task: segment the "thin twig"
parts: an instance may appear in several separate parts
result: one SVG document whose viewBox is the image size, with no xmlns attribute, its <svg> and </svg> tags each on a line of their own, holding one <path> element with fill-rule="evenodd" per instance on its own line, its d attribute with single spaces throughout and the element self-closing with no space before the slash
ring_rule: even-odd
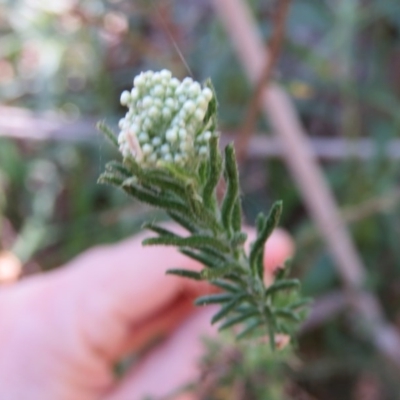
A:
<svg viewBox="0 0 400 400">
<path fill-rule="evenodd" d="M 242 127 L 240 130 L 240 134 L 236 142 L 236 147 L 237 159 L 240 164 L 243 161 L 247 153 L 247 149 L 256 124 L 257 118 L 259 113 L 261 100 L 263 91 L 268 85 L 271 79 L 280 54 L 285 32 L 285 25 L 291 0 L 280 0 L 275 14 L 273 26 L 274 25 L 272 36 L 268 44 L 269 51 L 266 52 L 266 59 L 264 68 L 251 98 Z"/>
<path fill-rule="evenodd" d="M 78 143 L 84 141 L 95 141 L 99 138 L 95 128 L 96 122 L 102 117 L 92 118 L 81 118 L 70 122 L 60 117 L 43 115 L 21 108 L 6 106 L 0 106 L 0 137 L 6 137 L 14 139 L 46 141 L 51 140 Z M 368 160 L 379 154 L 392 160 L 400 160 L 400 139 L 392 139 L 383 145 L 370 138 L 347 139 L 339 137 L 330 138 L 311 137 L 309 141 L 313 156 L 326 160 L 339 160 L 351 158 L 359 160 Z M 273 137 L 266 132 L 258 132 L 250 138 L 247 149 L 247 156 L 253 159 L 260 159 L 276 157 L 281 158 L 284 152 L 281 140 L 277 136 Z M 234 132 L 223 132 L 221 139 L 222 147 L 235 140 L 239 133 Z M 34 131 L 31 127 L 35 126 Z"/>
</svg>

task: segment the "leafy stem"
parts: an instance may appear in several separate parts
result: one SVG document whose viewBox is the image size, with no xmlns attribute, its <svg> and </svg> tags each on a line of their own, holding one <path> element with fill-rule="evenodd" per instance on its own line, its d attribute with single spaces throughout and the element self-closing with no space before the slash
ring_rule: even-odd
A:
<svg viewBox="0 0 400 400">
<path fill-rule="evenodd" d="M 143 245 L 159 245 L 174 246 L 187 256 L 200 262 L 204 266 L 200 272 L 175 268 L 166 272 L 193 280 L 207 280 L 223 292 L 201 297 L 195 301 L 196 305 L 217 304 L 221 306 L 212 319 L 212 323 L 220 323 L 220 330 L 242 326 L 237 338 L 246 337 L 250 334 L 268 334 L 271 347 L 275 349 L 275 335 L 279 333 L 294 334 L 299 323 L 304 317 L 304 307 L 308 301 L 301 296 L 298 280 L 288 278 L 290 266 L 287 262 L 276 274 L 273 283 L 267 287 L 264 282 L 264 245 L 277 225 L 282 211 L 282 202 L 278 201 L 272 207 L 268 216 L 260 214 L 257 219 L 257 236 L 251 245 L 249 254 L 245 252 L 244 246 L 247 236 L 242 230 L 242 223 L 239 178 L 235 150 L 232 144 L 226 147 L 222 157 L 219 147 L 219 138 L 216 129 L 217 104 L 212 85 L 208 81 L 202 92 L 209 99 L 206 110 L 201 114 L 202 120 L 192 132 L 192 137 L 188 138 L 193 122 L 186 129 L 162 131 L 151 130 L 147 133 L 142 133 L 137 137 L 148 140 L 142 149 L 135 133 L 130 130 L 121 133 L 118 139 L 103 122 L 97 126 L 116 147 L 123 141 L 123 162 L 110 161 L 106 166 L 106 171 L 99 177 L 99 182 L 117 186 L 136 199 L 162 209 L 176 222 L 188 231 L 187 236 L 180 236 L 169 230 L 152 223 L 143 225 L 157 235 L 143 241 Z M 217 201 L 216 188 L 223 175 L 225 179 L 226 189 L 221 202 Z M 159 153 L 149 154 L 149 148 L 166 140 L 170 142 L 159 147 Z M 174 118 L 185 110 L 192 112 L 192 100 L 188 100 Z M 150 100 L 138 100 L 134 110 L 140 109 L 145 101 L 152 104 Z M 177 151 L 175 155 L 161 156 L 166 150 Z M 127 105 L 132 100 L 127 93 L 123 99 Z M 175 145 L 178 134 L 183 138 L 181 143 Z M 176 89 L 181 94 L 186 86 L 181 82 L 182 90 Z M 129 148 L 131 142 L 135 144 L 134 151 Z M 161 123 L 156 122 L 152 125 L 159 128 Z M 141 91 L 134 93 L 137 99 Z M 147 150 L 147 155 L 143 155 L 143 150 Z M 141 114 L 137 119 L 144 120 Z M 153 79 L 157 73 L 149 76 Z M 139 79 L 139 85 L 145 85 Z M 132 112 L 125 118 L 131 118 Z M 188 150 L 188 144 L 194 147 Z M 184 148 L 186 153 L 179 153 Z M 198 88 L 192 83 L 193 89 Z"/>
</svg>

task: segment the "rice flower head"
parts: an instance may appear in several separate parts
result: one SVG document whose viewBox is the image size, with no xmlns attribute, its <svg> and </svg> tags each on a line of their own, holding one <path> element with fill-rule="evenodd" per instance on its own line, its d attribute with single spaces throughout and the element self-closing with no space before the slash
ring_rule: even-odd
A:
<svg viewBox="0 0 400 400">
<path fill-rule="evenodd" d="M 120 100 L 121 104 L 128 107 L 128 112 L 119 122 L 120 132 L 118 138 L 119 148 L 124 157 L 132 156 L 139 163 L 145 167 L 159 166 L 166 162 L 174 163 L 180 166 L 194 165 L 196 160 L 200 160 L 208 154 L 208 141 L 216 133 L 210 132 L 208 125 L 204 121 L 209 104 L 214 95 L 212 90 L 208 87 L 203 87 L 191 78 L 187 77 L 181 81 L 172 76 L 171 72 L 165 69 L 158 72 L 149 71 L 141 73 L 135 77 L 133 82 L 134 86 L 130 92 L 126 90 L 122 92 Z"/>
</svg>

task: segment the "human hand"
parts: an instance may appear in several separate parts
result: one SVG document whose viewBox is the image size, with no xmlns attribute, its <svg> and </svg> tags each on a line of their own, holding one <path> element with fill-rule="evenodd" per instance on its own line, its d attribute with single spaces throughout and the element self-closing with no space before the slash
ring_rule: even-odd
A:
<svg viewBox="0 0 400 400">
<path fill-rule="evenodd" d="M 115 245 L 95 248 L 84 253 L 64 267 L 53 272 L 33 277 L 0 289 L 0 398 L 4 400 L 38 399 L 43 400 L 131 400 L 142 399 L 144 395 L 162 396 L 184 383 L 196 378 L 196 362 L 203 350 L 198 336 L 212 334 L 214 330 L 209 321 L 214 310 L 210 307 L 195 310 L 192 305 L 193 299 L 212 290 L 207 284 L 165 275 L 165 269 L 176 267 L 198 270 L 199 264 L 168 247 L 151 248 L 141 247 L 143 234 Z M 271 276 L 271 272 L 293 253 L 293 244 L 289 236 L 281 230 L 276 230 L 268 241 L 265 256 L 266 279 Z M 115 379 L 112 370 L 114 364 L 133 350 L 140 349 L 153 338 L 167 334 L 168 338 L 155 348 L 120 381 Z"/>
</svg>

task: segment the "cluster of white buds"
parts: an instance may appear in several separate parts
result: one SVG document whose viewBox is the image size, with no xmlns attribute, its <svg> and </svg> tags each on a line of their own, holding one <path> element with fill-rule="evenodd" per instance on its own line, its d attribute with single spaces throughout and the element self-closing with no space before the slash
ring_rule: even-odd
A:
<svg viewBox="0 0 400 400">
<path fill-rule="evenodd" d="M 118 139 L 120 150 L 124 157 L 132 156 L 144 166 L 156 166 L 166 162 L 172 162 L 183 166 L 203 157 L 208 153 L 208 140 L 214 135 L 205 124 L 204 119 L 210 102 L 213 96 L 212 90 L 207 87 L 202 88 L 200 84 L 188 77 L 180 81 L 172 75 L 170 71 L 164 69 L 159 72 L 147 71 L 135 77 L 133 82 L 134 86 L 131 92 L 127 91 L 122 92 L 120 100 L 122 105 L 130 108 L 124 118 L 119 121 L 120 132 Z"/>
</svg>

